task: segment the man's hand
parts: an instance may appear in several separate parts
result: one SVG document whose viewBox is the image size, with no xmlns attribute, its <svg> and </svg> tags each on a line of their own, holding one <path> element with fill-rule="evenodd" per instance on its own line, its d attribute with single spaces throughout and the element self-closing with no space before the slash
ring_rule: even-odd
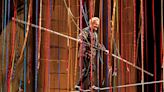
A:
<svg viewBox="0 0 164 92">
<path fill-rule="evenodd" d="M 99 50 L 100 49 L 108 54 L 109 54 L 109 52 L 105 47 L 103 44 L 99 44 L 98 48 L 99 46 Z"/>
<path fill-rule="evenodd" d="M 109 54 L 109 50 L 105 50 L 106 53 Z"/>
<path fill-rule="evenodd" d="M 80 39 L 78 39 L 78 42 L 80 43 L 84 42 Z"/>
</svg>

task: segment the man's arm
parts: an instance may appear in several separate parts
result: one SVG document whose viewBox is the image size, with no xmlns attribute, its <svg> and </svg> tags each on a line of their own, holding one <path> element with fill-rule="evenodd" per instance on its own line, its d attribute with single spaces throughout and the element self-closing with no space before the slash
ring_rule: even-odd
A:
<svg viewBox="0 0 164 92">
<path fill-rule="evenodd" d="M 98 45 L 98 49 L 99 49 L 103 51 L 107 53 L 105 54 L 109 54 L 109 50 L 106 49 L 104 45 L 99 43 Z"/>
</svg>

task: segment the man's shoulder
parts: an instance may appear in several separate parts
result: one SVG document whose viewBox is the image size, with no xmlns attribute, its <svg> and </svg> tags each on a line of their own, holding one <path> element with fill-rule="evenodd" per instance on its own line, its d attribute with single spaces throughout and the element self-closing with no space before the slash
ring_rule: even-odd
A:
<svg viewBox="0 0 164 92">
<path fill-rule="evenodd" d="M 90 28 L 89 27 L 85 27 L 84 29 L 83 27 L 83 31 L 88 32 L 89 32 Z"/>
</svg>

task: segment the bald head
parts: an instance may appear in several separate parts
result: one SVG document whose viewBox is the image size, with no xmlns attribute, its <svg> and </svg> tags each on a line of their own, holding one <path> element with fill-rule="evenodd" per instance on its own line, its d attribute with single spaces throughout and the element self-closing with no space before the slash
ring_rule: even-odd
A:
<svg viewBox="0 0 164 92">
<path fill-rule="evenodd" d="M 99 18 L 97 17 L 92 17 L 89 21 L 90 27 L 91 29 L 96 30 L 98 29 L 100 22 Z"/>
</svg>

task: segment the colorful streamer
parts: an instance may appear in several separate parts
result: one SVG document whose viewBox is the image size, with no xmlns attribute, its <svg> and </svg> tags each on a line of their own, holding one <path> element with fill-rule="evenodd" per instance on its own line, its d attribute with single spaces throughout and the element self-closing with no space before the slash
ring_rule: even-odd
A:
<svg viewBox="0 0 164 92">
<path fill-rule="evenodd" d="M 35 28 L 35 84 L 34 82 L 35 86 L 34 90 L 35 88 L 35 92 L 37 92 L 38 85 L 37 81 L 38 83 L 38 28 Z M 36 3 L 35 11 L 36 9 L 35 17 L 36 21 L 35 19 L 35 24 L 38 25 L 38 14 L 39 16 L 38 12 L 39 14 L 38 9 L 39 6 L 38 5 L 38 0 L 36 0 L 35 5 Z"/>
<path fill-rule="evenodd" d="M 27 49 L 25 45 L 24 52 L 24 60 L 23 58 L 24 62 L 24 92 L 26 92 L 26 82 L 27 82 L 26 78 L 27 76 L 26 77 L 27 69 L 27 65 L 26 67 L 27 63 L 27 59 L 25 58 L 27 58 L 26 51 Z M 27 4 L 28 0 L 23 1 L 25 2 L 24 5 L 24 21 L 27 21 L 27 15 L 28 9 L 27 11 L 28 5 L 27 7 L 28 2 Z M 25 38 L 27 27 L 27 25 L 25 23 L 24 28 L 24 36 Z"/>
<path fill-rule="evenodd" d="M 11 66 L 9 66 L 9 40 L 10 36 L 9 38 L 10 32 L 11 31 L 6 31 L 7 32 L 6 35 L 6 71 L 7 85 L 7 92 L 10 92 L 10 81 L 9 68 L 11 68 Z M 8 11 L 7 9 L 8 13 L 7 11 L 8 14 L 6 28 L 8 23 L 9 25 L 10 13 L 10 0 L 8 0 L 8 5 L 7 3 L 8 7 Z M 10 30 L 10 26 L 8 26 L 8 29 Z"/>
<path fill-rule="evenodd" d="M 6 47 L 5 49 L 6 45 L 6 28 L 7 22 L 6 24 L 7 18 L 6 19 L 7 15 L 7 0 L 5 0 L 4 3 L 5 3 L 4 8 L 4 17 L 3 21 L 4 19 L 3 26 L 3 30 L 4 28 L 3 33 L 3 41 L 2 45 L 3 43 L 2 52 L 2 71 L 4 71 L 5 61 L 5 51 Z M 6 76 L 4 80 L 4 85 L 6 82 L 6 85 L 3 86 L 4 90 L 3 88 L 3 91 L 7 91 L 8 90 L 4 88 L 6 87 L 7 87 L 7 78 L 7 74 L 4 76 Z M 6 74 L 7 72 L 7 66 L 6 68 Z"/>
</svg>

